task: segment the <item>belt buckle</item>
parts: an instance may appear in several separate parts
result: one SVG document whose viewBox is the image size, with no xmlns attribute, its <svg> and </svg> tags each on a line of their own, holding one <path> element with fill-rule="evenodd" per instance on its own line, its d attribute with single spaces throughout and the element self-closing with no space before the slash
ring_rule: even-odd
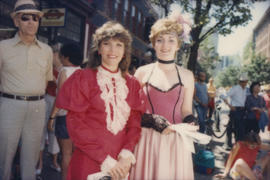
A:
<svg viewBox="0 0 270 180">
<path fill-rule="evenodd" d="M 23 96 L 23 100 L 27 101 L 25 100 L 27 100 L 27 96 Z"/>
</svg>

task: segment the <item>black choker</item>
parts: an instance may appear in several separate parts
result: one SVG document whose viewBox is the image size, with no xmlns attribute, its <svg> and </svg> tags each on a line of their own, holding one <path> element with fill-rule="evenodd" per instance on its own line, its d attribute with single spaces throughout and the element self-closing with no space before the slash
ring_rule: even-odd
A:
<svg viewBox="0 0 270 180">
<path fill-rule="evenodd" d="M 158 59 L 158 62 L 164 64 L 171 64 L 175 63 L 175 60 L 171 60 L 167 61 Z"/>
</svg>

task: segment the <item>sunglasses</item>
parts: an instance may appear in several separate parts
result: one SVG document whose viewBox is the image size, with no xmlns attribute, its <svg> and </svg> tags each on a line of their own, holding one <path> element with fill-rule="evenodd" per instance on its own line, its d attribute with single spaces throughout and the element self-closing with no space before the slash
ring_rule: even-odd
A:
<svg viewBox="0 0 270 180">
<path fill-rule="evenodd" d="M 25 22 L 30 20 L 32 16 L 32 20 L 36 22 L 40 20 L 40 19 L 39 15 L 35 14 L 22 14 L 20 19 Z"/>
</svg>

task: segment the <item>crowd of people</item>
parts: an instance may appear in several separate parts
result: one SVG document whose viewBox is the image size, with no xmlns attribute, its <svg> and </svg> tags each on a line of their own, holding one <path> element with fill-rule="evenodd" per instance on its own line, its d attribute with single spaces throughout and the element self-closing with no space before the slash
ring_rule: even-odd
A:
<svg viewBox="0 0 270 180">
<path fill-rule="evenodd" d="M 129 179 L 133 180 L 164 179 L 194 179 L 192 153 L 194 153 L 193 141 L 200 142 L 200 138 L 209 139 L 204 135 L 206 119 L 211 118 L 215 108 L 216 89 L 211 78 L 206 85 L 206 72 L 199 72 L 196 80 L 190 70 L 176 64 L 177 53 L 190 29 L 183 27 L 190 24 L 184 21 L 179 21 L 181 14 L 173 12 L 167 17 L 157 20 L 152 26 L 149 38 L 156 56 L 156 62 L 133 69 L 130 74 L 132 35 L 120 24 L 110 20 L 96 30 L 92 37 L 92 47 L 89 60 L 86 67 L 82 68 L 83 57 L 81 47 L 75 43 L 65 43 L 59 48 L 55 46 L 50 47 L 36 38 L 39 21 L 43 14 L 32 0 L 17 0 L 11 16 L 18 31 L 14 38 L 0 41 L 0 180 L 10 180 L 12 176 L 11 168 L 15 154 L 19 149 L 20 159 L 20 172 L 22 180 L 35 180 L 37 175 L 41 174 L 43 166 L 43 155 L 46 139 L 48 138 L 48 150 L 52 157 L 51 168 L 62 173 L 62 180 L 92 180 L 98 178 L 110 177 L 114 180 Z M 239 84 L 232 88 L 224 99 L 225 103 L 230 107 L 230 119 L 227 132 L 229 148 L 233 146 L 230 133 L 235 132 L 236 142 L 223 174 L 216 176 L 221 178 L 230 173 L 233 178 L 244 176 L 252 180 L 255 176 L 252 170 L 259 148 L 270 150 L 266 145 L 261 144 L 258 135 L 259 130 L 264 128 L 267 124 L 266 107 L 270 108 L 270 88 L 264 97 L 260 96 L 260 83 L 254 81 L 250 87 L 250 95 L 246 92 L 247 77 L 241 76 L 239 80 Z M 269 157 L 261 161 L 260 168 L 264 169 L 268 167 Z M 247 149 L 251 149 L 253 155 L 251 160 L 244 154 Z M 195 107 L 197 118 L 193 115 Z M 61 153 L 61 163 L 58 157 Z"/>
</svg>

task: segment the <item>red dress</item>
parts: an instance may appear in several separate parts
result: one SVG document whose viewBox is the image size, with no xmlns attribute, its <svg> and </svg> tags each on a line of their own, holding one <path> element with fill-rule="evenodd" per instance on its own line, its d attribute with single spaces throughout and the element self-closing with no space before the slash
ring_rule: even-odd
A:
<svg viewBox="0 0 270 180">
<path fill-rule="evenodd" d="M 105 72 L 104 69 L 99 67 L 98 70 L 86 69 L 76 71 L 63 85 L 58 94 L 56 101 L 56 107 L 68 110 L 67 119 L 67 127 L 71 138 L 75 146 L 71 161 L 69 165 L 68 174 L 68 180 L 86 180 L 88 175 L 101 171 L 101 166 L 106 158 L 109 156 L 116 160 L 120 152 L 124 149 L 132 152 L 140 137 L 141 130 L 140 125 L 141 114 L 143 113 L 144 107 L 139 94 L 140 86 L 137 80 L 133 77 L 127 75 L 125 79 L 121 77 L 120 79 L 124 80 L 125 84 L 117 88 L 119 76 L 115 76 L 116 79 L 110 77 L 111 72 Z M 113 125 L 109 129 L 108 121 L 113 122 L 116 113 L 127 107 L 123 107 L 117 111 L 112 108 L 119 108 L 119 106 L 116 99 L 109 104 L 104 101 L 104 92 L 115 92 L 118 95 L 110 96 L 110 93 L 106 94 L 111 98 L 123 95 L 123 92 L 116 92 L 126 88 L 127 94 L 125 101 L 130 110 L 125 123 L 119 125 L 117 130 L 115 132 Z M 109 87 L 104 88 L 100 88 L 101 84 L 104 79 L 108 82 L 112 81 L 113 88 Z M 100 69 L 106 75 L 98 78 Z M 118 113 L 118 117 L 126 113 Z"/>
<path fill-rule="evenodd" d="M 238 155 L 236 155 L 234 160 L 231 166 L 232 168 L 234 164 L 237 159 L 243 159 L 248 165 L 251 169 L 252 169 L 252 168 L 255 164 L 257 155 L 260 148 L 258 145 L 256 148 L 252 149 L 250 149 L 247 145 L 240 141 L 239 142 L 240 147 L 237 154 Z"/>
</svg>

